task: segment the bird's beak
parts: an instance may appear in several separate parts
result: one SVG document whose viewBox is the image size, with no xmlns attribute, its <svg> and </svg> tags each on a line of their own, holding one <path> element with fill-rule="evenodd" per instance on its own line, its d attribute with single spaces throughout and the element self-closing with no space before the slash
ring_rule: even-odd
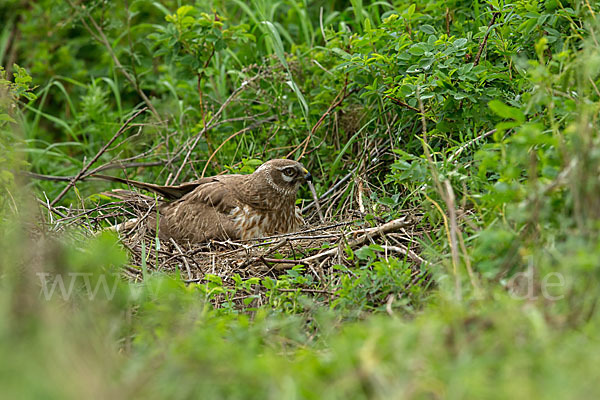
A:
<svg viewBox="0 0 600 400">
<path fill-rule="evenodd" d="M 308 182 L 312 182 L 312 176 L 309 171 L 304 168 L 302 170 L 304 174 L 304 180 Z"/>
</svg>

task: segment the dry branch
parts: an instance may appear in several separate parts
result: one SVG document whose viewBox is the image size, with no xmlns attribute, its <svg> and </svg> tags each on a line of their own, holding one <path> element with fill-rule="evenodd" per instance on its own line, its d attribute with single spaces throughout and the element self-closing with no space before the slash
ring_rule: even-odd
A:
<svg viewBox="0 0 600 400">
<path fill-rule="evenodd" d="M 57 202 L 61 200 L 64 196 L 87 171 L 99 158 L 118 137 L 126 130 L 130 123 L 132 121 L 138 116 L 144 112 L 149 108 L 145 107 L 138 111 L 127 120 L 115 134 L 79 172 L 50 204 L 50 207 L 53 207 Z"/>
<path fill-rule="evenodd" d="M 86 30 L 99 42 L 106 48 L 114 62 L 118 70 L 120 70 L 123 75 L 134 87 L 136 91 L 143 100 L 147 106 L 159 121 L 161 121 L 161 117 L 149 99 L 140 87 L 135 77 L 131 76 L 123 66 L 116 55 L 101 26 L 100 26 L 89 12 L 85 5 L 77 6 L 72 0 L 68 0 L 71 7 L 75 10 L 80 12 L 88 18 L 96 31 L 95 31 L 89 26 L 84 17 L 80 18 Z"/>
<path fill-rule="evenodd" d="M 347 246 L 353 249 L 364 244 L 371 238 L 388 233 L 397 231 L 413 223 L 405 218 L 400 218 L 387 223 L 378 227 L 366 229 L 361 231 L 354 231 L 353 234 L 360 233 L 364 233 L 360 237 L 349 242 Z M 334 248 L 300 260 L 298 263 L 306 263 L 336 254 L 341 250 L 338 248 Z M 344 240 L 347 237 L 343 236 Z"/>
<path fill-rule="evenodd" d="M 491 33 L 492 27 L 495 22 L 496 18 L 500 15 L 500 12 L 495 12 L 492 16 L 492 18 L 488 26 L 486 33 L 483 38 L 479 45 L 478 51 L 473 63 L 474 66 L 477 66 L 479 64 L 480 58 L 485 47 L 486 46 L 489 35 Z"/>
</svg>

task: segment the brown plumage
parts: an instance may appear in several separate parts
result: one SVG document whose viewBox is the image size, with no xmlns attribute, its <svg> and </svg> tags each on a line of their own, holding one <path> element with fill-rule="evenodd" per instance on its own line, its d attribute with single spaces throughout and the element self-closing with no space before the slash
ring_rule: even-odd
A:
<svg viewBox="0 0 600 400">
<path fill-rule="evenodd" d="M 226 175 L 210 177 L 176 186 L 162 186 L 107 176 L 96 176 L 100 178 L 123 183 L 160 194 L 165 200 L 158 207 L 158 221 L 159 237 L 195 242 L 203 242 L 212 239 L 247 239 L 291 232 L 297 229 L 303 220 L 295 206 L 296 195 L 300 185 L 311 179 L 310 173 L 298 162 L 292 160 L 276 159 L 262 164 L 254 173 L 247 175 Z M 157 225 L 155 212 L 148 219 L 148 227 L 154 231 Z"/>
</svg>

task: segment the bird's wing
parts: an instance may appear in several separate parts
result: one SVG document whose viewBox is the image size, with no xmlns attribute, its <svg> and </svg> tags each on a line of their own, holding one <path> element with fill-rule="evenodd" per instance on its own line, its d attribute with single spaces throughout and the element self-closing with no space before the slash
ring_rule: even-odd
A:
<svg viewBox="0 0 600 400">
<path fill-rule="evenodd" d="M 176 240 L 190 240 L 194 242 L 202 242 L 212 239 L 240 238 L 239 224 L 235 222 L 231 214 L 232 210 L 243 205 L 238 199 L 235 194 L 239 189 L 244 179 L 239 175 L 226 175 L 214 177 L 209 181 L 205 181 L 198 185 L 194 190 L 177 200 L 163 205 L 160 209 L 159 233 L 165 237 L 170 237 Z M 155 227 L 157 220 L 153 220 L 148 223 Z"/>
<path fill-rule="evenodd" d="M 232 209 L 240 206 L 238 192 L 243 184 L 243 175 L 224 175 L 204 179 L 196 182 L 196 187 L 176 202 L 180 206 L 184 204 L 202 204 L 210 207 L 223 214 L 229 214 Z"/>
</svg>

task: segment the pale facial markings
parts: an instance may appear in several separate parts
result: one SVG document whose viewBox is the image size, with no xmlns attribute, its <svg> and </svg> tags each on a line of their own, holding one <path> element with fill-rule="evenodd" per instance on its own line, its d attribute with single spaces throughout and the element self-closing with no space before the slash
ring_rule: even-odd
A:
<svg viewBox="0 0 600 400">
<path fill-rule="evenodd" d="M 282 177 L 284 181 L 289 183 L 293 181 L 294 179 L 294 177 L 292 176 L 290 176 L 283 174 Z"/>
<path fill-rule="evenodd" d="M 270 174 L 265 175 L 265 181 L 266 181 L 268 185 L 280 194 L 287 196 L 289 196 L 293 194 L 295 197 L 296 189 L 296 185 L 289 189 L 283 188 L 275 183 L 272 178 Z"/>
</svg>

